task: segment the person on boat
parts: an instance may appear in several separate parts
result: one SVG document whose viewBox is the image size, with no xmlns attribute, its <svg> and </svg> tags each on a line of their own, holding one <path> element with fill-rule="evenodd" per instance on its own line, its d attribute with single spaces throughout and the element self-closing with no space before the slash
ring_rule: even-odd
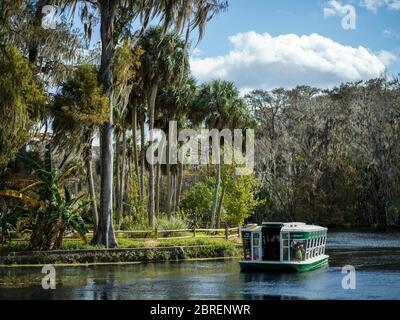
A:
<svg viewBox="0 0 400 320">
<path fill-rule="evenodd" d="M 294 244 L 295 258 L 298 261 L 302 261 L 303 259 L 303 255 L 302 244 L 301 244 L 297 242 L 297 243 Z"/>
</svg>

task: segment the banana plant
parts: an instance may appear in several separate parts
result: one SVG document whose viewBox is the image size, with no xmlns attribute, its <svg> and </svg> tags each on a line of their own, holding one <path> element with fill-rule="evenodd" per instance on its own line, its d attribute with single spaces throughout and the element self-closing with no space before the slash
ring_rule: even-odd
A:
<svg viewBox="0 0 400 320">
<path fill-rule="evenodd" d="M 87 240 L 86 237 L 87 229 L 85 223 L 80 213 L 90 204 L 90 200 L 86 198 L 86 195 L 74 196 L 65 185 L 66 180 L 77 170 L 77 167 L 72 167 L 60 173 L 53 169 L 52 164 L 50 150 L 46 151 L 45 163 L 43 167 L 33 160 L 18 154 L 18 158 L 25 163 L 26 167 L 30 169 L 32 174 L 37 180 L 29 186 L 21 190 L 4 190 L 0 191 L 0 196 L 10 197 L 18 200 L 22 203 L 24 208 L 29 212 L 32 232 L 30 242 L 32 249 L 43 250 L 60 249 L 65 232 L 69 231 L 73 231 L 77 233 L 86 244 Z"/>
<path fill-rule="evenodd" d="M 11 240 L 12 233 L 16 228 L 16 224 L 19 219 L 24 217 L 27 215 L 27 211 L 24 209 L 17 207 L 12 210 L 5 212 L 0 212 L 0 243 L 5 244 L 3 243 L 7 240 Z"/>
</svg>

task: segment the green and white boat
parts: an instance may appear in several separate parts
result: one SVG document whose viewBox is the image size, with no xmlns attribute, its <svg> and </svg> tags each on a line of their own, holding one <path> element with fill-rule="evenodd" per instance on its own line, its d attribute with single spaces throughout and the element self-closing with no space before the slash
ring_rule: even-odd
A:
<svg viewBox="0 0 400 320">
<path fill-rule="evenodd" d="M 328 265 L 329 256 L 325 254 L 325 250 L 327 235 L 327 228 L 303 223 L 296 223 L 264 222 L 261 226 L 253 224 L 246 225 L 242 230 L 244 260 L 240 261 L 241 271 L 288 271 L 301 272 L 314 270 Z"/>
</svg>

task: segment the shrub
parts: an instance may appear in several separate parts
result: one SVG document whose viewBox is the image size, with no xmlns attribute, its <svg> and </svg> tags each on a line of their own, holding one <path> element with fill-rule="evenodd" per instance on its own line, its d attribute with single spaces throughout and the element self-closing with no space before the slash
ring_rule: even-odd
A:
<svg viewBox="0 0 400 320">
<path fill-rule="evenodd" d="M 196 228 L 207 225 L 211 218 L 211 214 L 213 199 L 213 191 L 212 187 L 208 184 L 200 182 L 184 194 L 182 199 L 180 209 L 185 213 L 187 217 L 190 221 L 190 227 L 194 227 Z"/>
</svg>

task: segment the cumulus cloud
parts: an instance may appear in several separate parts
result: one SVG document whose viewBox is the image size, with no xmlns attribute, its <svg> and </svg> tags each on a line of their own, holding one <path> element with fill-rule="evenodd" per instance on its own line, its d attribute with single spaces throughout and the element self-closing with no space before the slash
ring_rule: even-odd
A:
<svg viewBox="0 0 400 320">
<path fill-rule="evenodd" d="M 397 60 L 397 57 L 393 54 L 387 51 L 381 50 L 378 54 L 379 59 L 387 66 L 392 64 L 393 63 Z"/>
<path fill-rule="evenodd" d="M 400 12 L 400 0 L 360 0 L 360 4 L 372 12 L 377 13 L 378 9 L 382 7 L 386 7 L 390 10 L 399 10 Z"/>
<path fill-rule="evenodd" d="M 191 58 L 191 66 L 194 75 L 199 81 L 204 82 L 219 78 L 235 82 L 242 92 L 257 88 L 292 87 L 302 84 L 321 87 L 330 87 L 345 81 L 354 81 L 378 77 L 386 71 L 386 66 L 396 58 L 390 53 L 382 51 L 378 54 L 374 54 L 364 47 L 353 47 L 343 45 L 321 35 L 315 34 L 300 36 L 293 34 L 282 35 L 274 37 L 267 33 L 261 34 L 252 31 L 229 37 L 233 48 L 228 54 L 222 56 L 202 58 Z"/>
</svg>

